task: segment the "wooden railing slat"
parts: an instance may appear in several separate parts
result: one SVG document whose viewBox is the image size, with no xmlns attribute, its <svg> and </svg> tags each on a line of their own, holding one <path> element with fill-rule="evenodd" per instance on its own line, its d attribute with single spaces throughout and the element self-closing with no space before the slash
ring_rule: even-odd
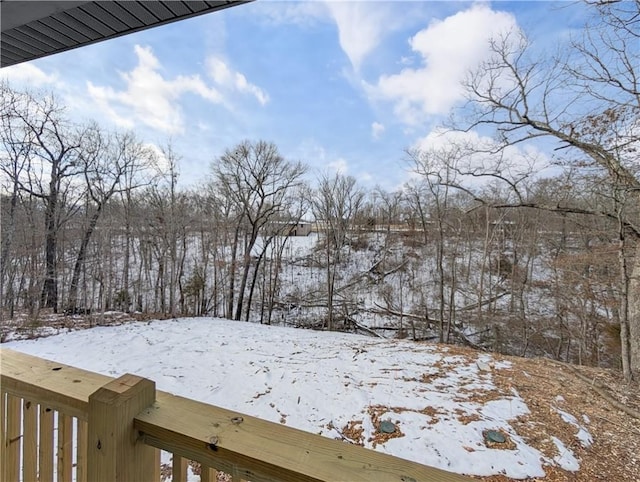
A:
<svg viewBox="0 0 640 482">
<path fill-rule="evenodd" d="M 58 426 L 57 449 L 57 482 L 72 482 L 73 452 L 73 418 L 68 415 L 62 413 L 58 413 Z"/>
<path fill-rule="evenodd" d="M 200 480 L 202 482 L 216 482 L 217 480 L 217 470 L 214 469 L 210 467 L 202 465 L 201 469 Z"/>
<path fill-rule="evenodd" d="M 53 482 L 54 474 L 54 411 L 45 405 L 40 404 L 39 431 L 38 463 L 39 467 L 39 482 Z"/>
<path fill-rule="evenodd" d="M 7 445 L 6 460 L 6 480 L 11 481 L 18 481 L 20 476 L 20 461 L 22 437 L 21 434 L 21 399 L 12 395 L 8 395 L 6 413 L 7 411 L 7 423 L 6 441 Z"/>
<path fill-rule="evenodd" d="M 153 479 L 151 479 L 155 482 L 161 482 L 161 450 L 156 448 L 154 448 L 154 470 Z"/>
<path fill-rule="evenodd" d="M 187 476 L 188 460 L 174 454 L 172 461 L 172 482 L 187 482 Z"/>
<path fill-rule="evenodd" d="M 77 420 L 76 456 L 76 482 L 87 482 L 87 451 L 88 429 L 88 422 L 83 420 Z"/>
<path fill-rule="evenodd" d="M 38 405 L 30 401 L 25 399 L 22 404 L 23 420 L 23 445 L 22 482 L 37 482 L 37 462 L 38 458 L 37 451 L 37 429 Z"/>
<path fill-rule="evenodd" d="M 0 480 L 8 480 L 6 470 L 7 470 L 6 455 L 6 397 L 6 393 L 4 390 L 0 390 Z"/>
</svg>

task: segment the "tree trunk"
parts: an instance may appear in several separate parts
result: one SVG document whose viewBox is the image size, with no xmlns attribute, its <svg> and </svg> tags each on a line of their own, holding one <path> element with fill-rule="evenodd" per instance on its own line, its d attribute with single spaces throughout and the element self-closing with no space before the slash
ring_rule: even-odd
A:
<svg viewBox="0 0 640 482">
<path fill-rule="evenodd" d="M 282 265 L 283 253 L 288 241 L 286 237 L 280 240 L 280 244 L 276 251 L 275 260 L 273 258 L 270 261 L 270 275 L 268 299 L 268 307 L 267 324 L 271 325 L 276 296 L 278 293 L 278 288 L 280 281 L 280 276 Z M 274 266 L 274 260 L 276 265 Z"/>
<path fill-rule="evenodd" d="M 233 308 L 234 304 L 236 267 L 237 257 L 237 253 L 239 238 L 240 227 L 236 226 L 234 233 L 234 237 L 232 246 L 232 250 L 230 266 L 229 278 L 229 287 L 226 313 L 225 317 L 229 319 L 233 319 Z"/>
<path fill-rule="evenodd" d="M 245 292 L 248 280 L 249 273 L 251 266 L 251 253 L 257 239 L 257 229 L 254 225 L 252 232 L 253 231 L 248 244 L 245 249 L 243 273 L 239 290 L 236 311 L 234 319 L 240 321 L 241 318 Z"/>
<path fill-rule="evenodd" d="M 332 332 L 333 328 L 333 319 L 334 315 L 333 298 L 333 289 L 335 285 L 335 272 L 337 263 L 337 258 L 334 262 L 333 271 L 332 269 L 330 257 L 330 248 L 329 235 L 327 231 L 326 244 L 326 252 L 327 274 L 327 309 L 328 307 L 327 329 Z"/>
<path fill-rule="evenodd" d="M 52 169 L 52 179 L 50 185 L 50 193 L 47 199 L 45 215 L 46 234 L 45 253 L 46 273 L 42 292 L 41 303 L 42 307 L 51 308 L 57 313 L 58 297 L 57 267 L 56 263 L 57 239 L 56 219 L 57 197 L 57 183 L 54 169 Z"/>
<path fill-rule="evenodd" d="M 68 309 L 72 310 L 76 308 L 77 302 L 77 294 L 80 274 L 85 261 L 87 248 L 101 213 L 103 205 L 99 204 L 95 212 L 91 218 L 89 224 L 85 233 L 77 256 L 69 291 L 68 300 Z"/>
<path fill-rule="evenodd" d="M 260 253 L 255 266 L 250 286 L 247 303 L 245 318 L 245 321 L 249 321 L 251 308 L 254 292 L 259 270 L 265 253 L 270 243 L 270 240 Z M 261 319 L 262 322 L 262 316 Z"/>
<path fill-rule="evenodd" d="M 636 379 L 640 378 L 640 242 L 637 242 L 636 249 L 632 271 L 629 279 L 627 296 L 628 302 L 628 321 L 630 360 L 630 376 Z"/>
<path fill-rule="evenodd" d="M 125 224 L 125 239 L 123 267 L 123 275 L 122 288 L 125 302 L 123 307 L 125 312 L 130 312 L 133 298 L 131 295 L 129 287 L 130 282 L 129 279 L 132 237 L 131 228 L 131 195 L 129 190 L 126 193 L 127 200 L 124 208 Z"/>
<path fill-rule="evenodd" d="M 240 321 L 241 317 L 242 309 L 244 301 L 244 294 L 248 278 L 248 274 L 250 269 L 251 261 L 250 251 L 247 251 L 244 256 L 243 267 L 243 273 L 239 289 L 237 302 L 234 320 Z"/>
<path fill-rule="evenodd" d="M 438 339 L 440 343 L 444 343 L 444 329 L 445 307 L 445 290 L 444 286 L 445 282 L 444 271 L 444 256 L 443 252 L 444 248 L 444 244 L 440 214 L 438 213 L 439 218 L 438 221 L 438 244 L 436 248 L 438 277 L 439 277 L 438 284 L 439 306 L 439 337 Z"/>
</svg>

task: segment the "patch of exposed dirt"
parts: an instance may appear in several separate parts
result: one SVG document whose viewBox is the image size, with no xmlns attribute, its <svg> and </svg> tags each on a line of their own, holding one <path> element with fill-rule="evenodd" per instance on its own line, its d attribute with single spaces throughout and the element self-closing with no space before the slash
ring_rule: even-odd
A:
<svg viewBox="0 0 640 482">
<path fill-rule="evenodd" d="M 531 413 L 512 421 L 511 425 L 524 440 L 550 458 L 558 455 L 558 449 L 550 437 L 556 437 L 580 459 L 580 469 L 576 472 L 570 472 L 554 466 L 545 467 L 546 476 L 542 478 L 530 478 L 528 482 L 595 482 L 599 481 L 640 482 L 640 421 L 616 408 L 594 391 L 591 385 L 576 375 L 573 370 L 577 371 L 589 380 L 604 386 L 613 398 L 634 410 L 640 410 L 640 392 L 637 382 L 629 385 L 623 381 L 620 373 L 611 370 L 588 367 L 571 366 L 544 359 L 528 359 L 492 354 L 495 361 L 510 361 L 510 368 L 491 368 L 492 380 L 502 394 L 509 394 L 515 392 L 524 399 Z M 560 411 L 573 415 L 579 425 L 585 428 L 593 438 L 590 446 L 578 438 L 579 427 L 563 419 Z M 458 354 L 477 357 L 477 352 L 461 347 L 447 347 L 450 354 Z M 497 475 L 489 477 L 474 477 L 479 480 L 501 482 L 514 480 L 504 476 Z"/>
<path fill-rule="evenodd" d="M 397 421 L 395 421 L 395 431 L 391 433 L 384 433 L 380 431 L 380 424 L 384 421 L 381 416 L 386 415 L 388 419 L 389 412 L 400 413 L 407 410 L 407 409 L 399 407 L 388 407 L 381 405 L 373 405 L 368 408 L 368 412 L 376 431 L 368 441 L 372 443 L 372 447 L 375 448 L 378 444 L 382 444 L 393 438 L 404 437 L 404 433 L 400 429 Z"/>
<path fill-rule="evenodd" d="M 364 444 L 364 429 L 362 425 L 363 420 L 356 420 L 350 421 L 342 428 L 342 434 L 354 443 L 361 446 Z"/>
<path fill-rule="evenodd" d="M 481 417 L 476 413 L 468 413 L 458 407 L 454 412 L 458 421 L 464 425 L 466 425 L 472 422 L 481 420 Z"/>
<path fill-rule="evenodd" d="M 59 313 L 55 313 L 51 310 L 42 310 L 33 316 L 26 313 L 17 313 L 13 319 L 3 319 L 0 323 L 0 342 L 40 338 L 55 335 L 66 332 L 91 328 L 98 326 L 116 326 L 131 322 L 160 320 L 170 318 L 170 316 L 153 313 L 128 313 L 116 311 L 98 312 L 88 314 L 74 315 Z"/>
</svg>

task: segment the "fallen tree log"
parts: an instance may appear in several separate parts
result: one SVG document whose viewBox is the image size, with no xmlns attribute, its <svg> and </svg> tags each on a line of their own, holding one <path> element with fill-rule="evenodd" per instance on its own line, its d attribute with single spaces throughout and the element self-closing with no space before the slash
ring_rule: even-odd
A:
<svg viewBox="0 0 640 482">
<path fill-rule="evenodd" d="M 375 337 L 380 338 L 384 338 L 380 334 L 365 326 L 360 324 L 354 319 L 350 317 L 346 317 L 344 321 L 352 323 L 356 329 L 359 329 Z"/>
<path fill-rule="evenodd" d="M 389 308 L 382 306 L 375 302 L 374 301 L 374 305 L 383 311 L 376 314 L 385 314 L 412 319 L 419 321 L 428 321 L 430 322 L 434 320 L 428 320 L 424 317 L 408 313 L 399 312 Z"/>
<path fill-rule="evenodd" d="M 482 301 L 481 303 L 477 302 L 457 309 L 458 312 L 463 311 L 468 311 L 476 309 L 480 306 L 484 306 L 493 302 L 509 294 L 508 290 L 498 294 L 488 299 Z"/>
</svg>

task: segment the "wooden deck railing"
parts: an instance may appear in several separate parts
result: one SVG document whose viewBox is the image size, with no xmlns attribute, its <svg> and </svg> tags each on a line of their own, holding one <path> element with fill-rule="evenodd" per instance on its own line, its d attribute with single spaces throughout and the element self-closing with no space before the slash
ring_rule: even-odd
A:
<svg viewBox="0 0 640 482">
<path fill-rule="evenodd" d="M 219 470 L 231 475 L 233 481 L 332 481 L 463 482 L 471 479 L 343 442 L 330 439 L 156 390 L 154 382 L 128 373 L 117 379 L 6 349 L 0 349 L 1 422 L 0 427 L 0 475 L 3 481 L 44 482 L 107 482 L 160 482 L 160 449 L 173 453 L 172 481 L 186 481 L 188 460 L 201 463 L 201 481 L 215 481 Z"/>
</svg>

